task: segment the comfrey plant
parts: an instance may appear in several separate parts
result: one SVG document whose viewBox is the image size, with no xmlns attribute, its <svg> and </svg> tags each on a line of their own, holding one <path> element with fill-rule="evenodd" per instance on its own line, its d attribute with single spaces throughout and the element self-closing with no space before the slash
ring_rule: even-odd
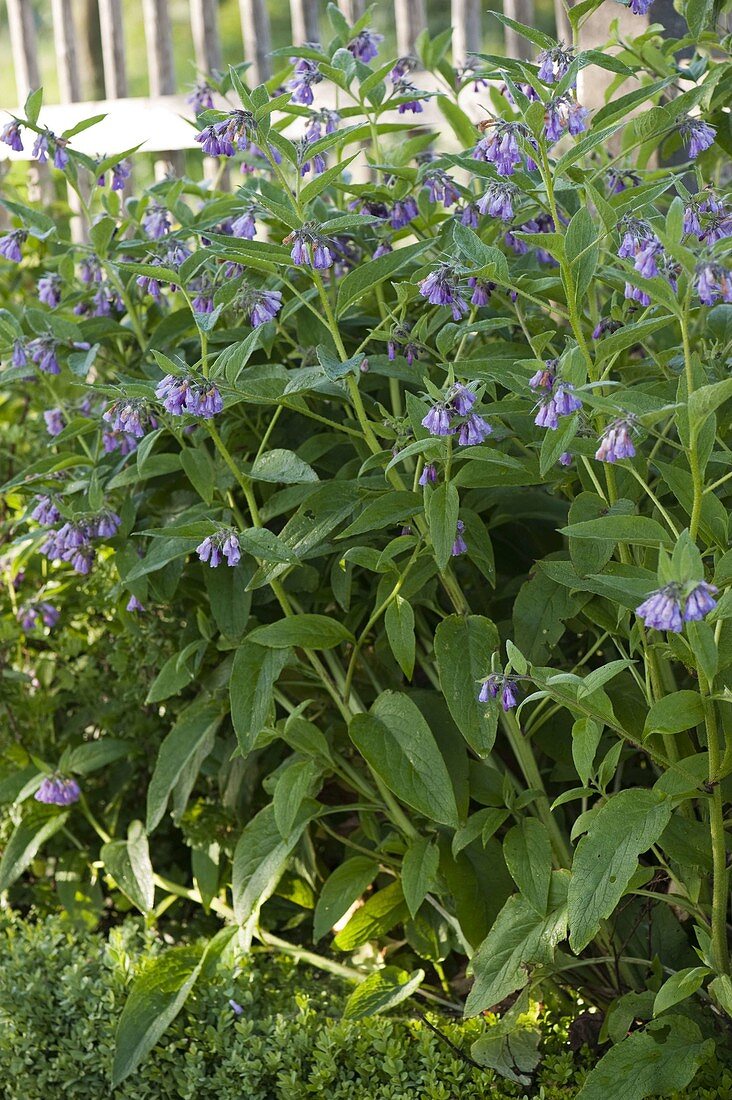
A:
<svg viewBox="0 0 732 1100">
<path fill-rule="evenodd" d="M 732 1018 L 729 948 L 728 794 L 732 767 L 732 556 L 728 540 L 731 283 L 726 258 L 732 225 L 725 175 L 729 151 L 728 70 L 710 10 L 694 5 L 683 47 L 653 30 L 588 52 L 517 25 L 536 50 L 533 61 L 478 56 L 457 72 L 447 62 L 448 37 L 419 40 L 419 59 L 383 58 L 365 20 L 351 27 L 333 6 L 330 44 L 288 50 L 272 84 L 249 89 L 235 69 L 193 97 L 202 150 L 239 176 L 231 192 L 185 177 L 134 188 L 127 156 L 93 161 L 40 127 L 38 92 L 3 132 L 8 144 L 64 153 L 53 172 L 79 192 L 88 238 L 72 246 L 64 223 L 4 186 L 10 224 L 1 242 L 3 418 L 23 424 L 24 447 L 9 460 L 4 519 L 5 665 L 32 686 L 44 682 L 48 648 L 84 636 L 72 601 L 87 591 L 90 613 L 113 635 L 160 655 L 150 676 L 140 667 L 139 708 L 165 735 L 157 753 L 139 746 L 150 766 L 145 823 L 139 822 L 140 783 L 119 728 L 55 717 L 58 739 L 14 749 L 1 790 L 15 800 L 15 828 L 0 866 L 0 888 L 12 886 L 44 846 L 49 876 L 70 851 L 91 907 L 100 863 L 113 897 L 155 919 L 178 905 L 199 905 L 205 927 L 226 921 L 207 951 L 167 955 L 158 1016 L 168 1018 L 236 931 L 239 951 L 256 939 L 361 981 L 348 1012 L 369 1012 L 414 994 L 459 1004 L 469 974 L 468 1014 L 514 1004 L 471 1056 L 527 1084 L 535 1052 L 516 1064 L 510 1038 L 542 984 L 573 988 L 605 1015 L 601 1038 L 612 1044 L 582 1089 L 583 1100 L 609 1095 L 607 1083 L 633 1076 L 636 1097 L 685 1088 Z M 156 969 L 143 973 L 120 1022 L 115 1081 L 129 1074 L 161 1033 L 138 1008 Z M 595 66 L 612 72 L 614 92 L 592 113 L 581 99 Z M 461 108 L 459 91 L 476 84 L 485 112 L 473 120 Z M 426 122 L 429 98 L 450 132 L 443 140 Z M 595 3 L 569 9 L 576 33 Z"/>
</svg>

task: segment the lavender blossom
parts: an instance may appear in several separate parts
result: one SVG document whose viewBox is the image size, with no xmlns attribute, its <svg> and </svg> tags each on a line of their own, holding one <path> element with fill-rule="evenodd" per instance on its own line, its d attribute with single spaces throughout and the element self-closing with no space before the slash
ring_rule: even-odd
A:
<svg viewBox="0 0 732 1100">
<path fill-rule="evenodd" d="M 46 425 L 46 429 L 49 435 L 53 437 L 57 436 L 64 430 L 66 423 L 62 410 L 58 408 L 44 410 L 43 414 Z"/>
<path fill-rule="evenodd" d="M 571 136 L 576 136 L 586 129 L 586 120 L 590 112 L 575 101 L 572 96 L 566 94 L 559 97 L 551 99 L 547 104 L 545 116 L 545 131 L 548 141 L 553 142 L 557 141 L 566 130 Z"/>
<path fill-rule="evenodd" d="M 573 47 L 567 48 L 561 43 L 555 47 L 543 50 L 538 56 L 537 60 L 539 64 L 538 76 L 541 81 L 548 84 L 556 83 L 562 80 L 574 59 L 574 51 Z"/>
<path fill-rule="evenodd" d="M 274 319 L 282 306 L 282 295 L 280 291 L 271 291 L 264 290 L 253 292 L 250 316 L 251 323 L 254 328 Z"/>
<path fill-rule="evenodd" d="M 458 435 L 458 443 L 462 446 L 472 446 L 480 444 L 491 434 L 492 430 L 491 426 L 478 414 L 472 413 L 460 427 Z"/>
<path fill-rule="evenodd" d="M 469 313 L 469 306 L 460 293 L 457 277 L 453 268 L 448 264 L 442 264 L 419 283 L 421 295 L 434 305 L 445 305 L 450 307 L 455 321 L 460 320 L 463 315 Z"/>
<path fill-rule="evenodd" d="M 39 279 L 38 284 L 38 297 L 40 302 L 52 308 L 56 308 L 59 304 L 61 300 L 61 295 L 62 281 L 59 275 L 55 274 L 48 274 Z"/>
<path fill-rule="evenodd" d="M 478 201 L 477 206 L 481 214 L 501 219 L 506 222 L 510 222 L 514 216 L 513 202 L 518 193 L 517 188 L 512 184 L 505 182 L 492 182 L 486 192 Z"/>
<path fill-rule="evenodd" d="M 430 203 L 442 202 L 445 208 L 449 208 L 459 201 L 460 195 L 451 177 L 444 171 L 440 169 L 434 169 L 424 176 L 424 184 L 427 188 Z"/>
<path fill-rule="evenodd" d="M 611 463 L 624 459 L 634 458 L 636 451 L 631 437 L 632 423 L 626 419 L 619 419 L 610 424 L 603 432 L 595 456 L 596 460 Z"/>
<path fill-rule="evenodd" d="M 234 530 L 222 530 L 211 536 L 207 536 L 196 549 L 200 561 L 207 564 L 212 568 L 216 568 L 221 564 L 222 558 L 226 560 L 228 567 L 235 567 L 241 559 L 241 550 L 238 537 Z"/>
<path fill-rule="evenodd" d="M 180 376 L 166 375 L 156 386 L 156 396 L 162 401 L 165 408 L 170 414 L 177 416 L 187 413 L 207 420 L 223 410 L 223 402 L 216 386 L 208 381 L 198 381 L 188 376 Z"/>
<path fill-rule="evenodd" d="M 18 263 L 22 260 L 22 254 L 20 245 L 24 243 L 28 235 L 25 230 L 19 229 L 12 231 L 0 239 L 0 255 L 13 262 Z"/>
<path fill-rule="evenodd" d="M 681 124 L 680 131 L 687 148 L 687 153 L 690 159 L 694 159 L 713 144 L 716 136 L 716 129 L 701 119 L 688 118 Z"/>
<path fill-rule="evenodd" d="M 451 548 L 451 556 L 459 556 L 467 552 L 468 547 L 463 537 L 464 527 L 464 522 L 458 519 L 456 526 L 456 536 Z"/>
<path fill-rule="evenodd" d="M 126 611 L 131 612 L 144 612 L 145 608 L 139 599 L 132 593 L 126 605 Z"/>
<path fill-rule="evenodd" d="M 31 155 L 35 159 L 41 164 L 45 164 L 48 159 L 48 132 L 37 133 Z"/>
<path fill-rule="evenodd" d="M 13 349 L 11 359 L 11 363 L 13 367 L 20 368 L 27 366 L 27 356 L 25 346 L 21 340 L 16 339 L 13 343 Z"/>
<path fill-rule="evenodd" d="M 256 232 L 255 212 L 256 208 L 254 205 L 250 205 L 235 219 L 231 222 L 231 231 L 233 236 L 242 239 L 254 239 Z"/>
<path fill-rule="evenodd" d="M 405 227 L 413 220 L 418 217 L 419 213 L 417 205 L 414 199 L 410 196 L 402 200 L 397 200 L 394 204 L 389 219 L 389 223 L 394 230 L 398 230 Z"/>
<path fill-rule="evenodd" d="M 37 496 L 34 502 L 35 506 L 31 513 L 31 518 L 42 525 L 49 525 L 58 521 L 61 517 L 58 509 L 50 496 L 45 494 Z"/>
<path fill-rule="evenodd" d="M 468 278 L 468 284 L 473 290 L 470 301 L 473 306 L 482 307 L 488 305 L 491 296 L 496 287 L 495 283 L 473 277 Z"/>
<path fill-rule="evenodd" d="M 713 585 L 700 581 L 692 590 L 686 598 L 683 616 L 685 622 L 701 620 L 716 607 L 717 601 L 713 598 L 719 590 Z"/>
<path fill-rule="evenodd" d="M 652 5 L 653 0 L 630 0 L 629 7 L 630 11 L 634 14 L 643 16 L 647 13 Z"/>
<path fill-rule="evenodd" d="M 383 40 L 383 35 L 372 32 L 368 29 L 364 29 L 348 44 L 347 48 L 355 58 L 365 64 L 374 59 L 378 56 L 378 46 Z"/>
<path fill-rule="evenodd" d="M 167 209 L 156 203 L 152 203 L 146 210 L 142 219 L 142 226 L 143 230 L 150 239 L 160 239 L 168 234 L 171 228 L 171 222 Z"/>
<path fill-rule="evenodd" d="M 123 159 L 116 164 L 112 166 L 112 172 L 111 191 L 122 191 L 131 174 L 132 169 L 130 163 L 127 159 Z"/>
<path fill-rule="evenodd" d="M 726 303 L 732 303 L 732 276 L 722 265 L 713 261 L 704 261 L 696 267 L 695 279 L 696 289 L 700 300 L 704 305 L 711 306 L 720 300 Z"/>
<path fill-rule="evenodd" d="M 316 63 L 308 59 L 300 58 L 292 60 L 295 65 L 295 72 L 293 77 L 286 86 L 291 93 L 292 102 L 299 105 L 310 106 L 314 101 L 312 86 L 322 81 L 323 77 Z"/>
<path fill-rule="evenodd" d="M 8 145 L 14 152 L 22 152 L 24 147 L 21 138 L 21 123 L 14 119 L 5 124 L 0 134 L 0 141 Z"/>
<path fill-rule="evenodd" d="M 683 624 L 681 610 L 681 587 L 677 584 L 671 583 L 655 591 L 635 609 L 637 614 L 644 622 L 647 627 L 659 630 L 665 630 L 677 633 L 681 632 Z"/>
<path fill-rule="evenodd" d="M 56 375 L 60 373 L 60 368 L 57 357 L 57 351 L 58 343 L 52 335 L 46 334 L 29 341 L 26 349 L 34 363 L 45 373 Z"/>
<path fill-rule="evenodd" d="M 213 110 L 214 108 L 212 89 L 206 81 L 198 81 L 191 92 L 186 98 L 186 102 L 191 105 L 196 116 L 207 110 Z"/>
<path fill-rule="evenodd" d="M 459 416 L 467 416 L 473 408 L 477 399 L 475 392 L 467 386 L 457 382 L 451 389 L 447 395 L 446 402 L 452 412 Z"/>
<path fill-rule="evenodd" d="M 81 796 L 81 791 L 77 782 L 72 778 L 65 778 L 58 774 L 48 777 L 44 777 L 39 788 L 34 795 L 35 800 L 41 803 L 62 806 L 68 806 L 78 801 Z"/>
<path fill-rule="evenodd" d="M 404 79 L 400 79 L 394 83 L 393 88 L 395 96 L 403 97 L 404 101 L 399 104 L 398 109 L 398 114 L 412 113 L 415 114 L 423 112 L 423 107 L 420 99 L 426 98 L 426 93 L 419 91 L 413 83 Z"/>
<path fill-rule="evenodd" d="M 451 426 L 451 415 L 444 404 L 439 403 L 434 405 L 421 421 L 422 426 L 426 428 L 430 435 L 435 436 L 446 436 L 452 434 L 453 430 Z"/>
<path fill-rule="evenodd" d="M 541 401 L 534 423 L 550 430 L 556 430 L 558 426 L 558 420 L 560 416 L 570 415 L 573 411 L 578 411 L 582 406 L 581 400 L 574 395 L 573 388 L 569 383 L 560 383 Z"/>
<path fill-rule="evenodd" d="M 437 480 L 437 470 L 434 464 L 430 463 L 425 463 L 418 482 L 420 486 L 424 486 L 435 483 Z"/>
</svg>

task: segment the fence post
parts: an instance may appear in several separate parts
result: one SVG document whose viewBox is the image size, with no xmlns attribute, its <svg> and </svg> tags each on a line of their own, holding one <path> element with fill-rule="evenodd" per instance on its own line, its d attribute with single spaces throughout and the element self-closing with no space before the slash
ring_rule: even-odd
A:
<svg viewBox="0 0 732 1100">
<path fill-rule="evenodd" d="M 505 52 L 508 57 L 518 59 L 527 59 L 533 56 L 535 50 L 530 41 L 522 37 L 510 27 L 505 27 Z M 530 27 L 534 25 L 534 5 L 533 0 L 504 0 L 504 14 L 508 17 Z"/>
<path fill-rule="evenodd" d="M 397 44 L 397 49 L 400 56 L 408 56 L 414 54 L 414 44 L 421 31 L 427 27 L 426 11 L 424 0 L 394 0 L 394 4 Z"/>
<path fill-rule="evenodd" d="M 192 33 L 197 67 L 205 74 L 221 68 L 221 50 L 217 20 L 216 0 L 190 0 Z"/>
<path fill-rule="evenodd" d="M 452 0 L 451 13 L 453 31 L 452 48 L 453 61 L 456 67 L 464 64 L 471 55 L 480 52 L 482 40 L 481 27 L 480 0 Z"/>
<path fill-rule="evenodd" d="M 71 0 L 52 0 L 52 12 L 54 39 L 59 85 L 59 98 L 62 103 L 77 102 L 82 99 L 76 51 L 76 37 L 71 4 Z"/>
<path fill-rule="evenodd" d="M 173 94 L 175 90 L 174 60 L 172 46 L 172 33 L 167 0 L 143 0 L 143 16 L 147 53 L 150 94 L 154 97 Z"/>
<path fill-rule="evenodd" d="M 338 7 L 350 24 L 356 23 L 364 13 L 365 9 L 365 0 L 338 0 Z"/>
<path fill-rule="evenodd" d="M 290 0 L 291 21 L 293 44 L 302 45 L 307 42 L 318 42 L 320 37 L 317 0 Z"/>
<path fill-rule="evenodd" d="M 104 76 L 105 95 L 107 99 L 125 98 L 128 93 L 125 59 L 124 31 L 121 0 L 98 0 Z"/>
<path fill-rule="evenodd" d="M 26 0 L 7 0 L 8 15 L 12 57 L 15 75 L 15 80 L 18 99 L 20 104 L 24 102 L 30 91 L 39 87 L 41 82 L 38 66 L 35 27 L 33 10 Z"/>
<path fill-rule="evenodd" d="M 271 47 L 270 19 L 266 0 L 240 0 L 240 14 L 245 60 L 249 62 L 252 81 L 254 85 L 264 82 L 271 76 L 271 61 L 269 55 Z"/>
</svg>

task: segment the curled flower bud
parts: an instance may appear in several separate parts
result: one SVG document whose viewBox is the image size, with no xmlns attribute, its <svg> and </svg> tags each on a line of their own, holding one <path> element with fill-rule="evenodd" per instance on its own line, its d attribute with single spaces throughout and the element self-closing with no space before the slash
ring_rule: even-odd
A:
<svg viewBox="0 0 732 1100">
<path fill-rule="evenodd" d="M 628 459 L 634 457 L 636 453 L 631 436 L 631 423 L 626 419 L 619 419 L 610 424 L 604 431 L 600 439 L 599 446 L 594 457 L 599 461 L 613 463 L 622 459 Z"/>
</svg>

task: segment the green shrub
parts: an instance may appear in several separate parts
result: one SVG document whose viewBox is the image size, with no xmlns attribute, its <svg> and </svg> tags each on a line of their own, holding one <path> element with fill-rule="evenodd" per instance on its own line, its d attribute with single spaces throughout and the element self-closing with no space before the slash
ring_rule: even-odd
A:
<svg viewBox="0 0 732 1100">
<path fill-rule="evenodd" d="M 303 1097 L 445 1100 L 480 1100 L 487 1095 L 521 1097 L 523 1089 L 505 1082 L 497 1095 L 493 1071 L 476 1069 L 460 1058 L 419 1019 L 376 1017 L 363 1022 L 338 1019 L 348 990 L 347 984 L 286 959 L 255 954 L 243 959 L 234 972 L 221 968 L 211 981 L 199 984 L 153 1054 L 115 1093 L 115 1100 L 244 1100 L 298 1100 Z M 75 933 L 64 919 L 50 918 L 36 923 L 6 920 L 0 930 L 0 1073 L 6 1100 L 97 1100 L 108 1095 L 116 1025 L 129 982 L 143 960 L 158 953 L 164 945 L 131 920 L 111 931 L 108 942 L 98 935 Z M 576 1080 L 566 1041 L 568 1020 L 548 1011 L 542 1019 L 545 1025 L 544 1064 L 539 1074 L 547 1098 L 572 1097 Z M 466 1051 L 485 1026 L 480 1020 L 459 1024 L 429 1016 L 450 1041 Z M 238 1018 L 227 1003 L 233 997 L 245 1011 Z"/>
</svg>

